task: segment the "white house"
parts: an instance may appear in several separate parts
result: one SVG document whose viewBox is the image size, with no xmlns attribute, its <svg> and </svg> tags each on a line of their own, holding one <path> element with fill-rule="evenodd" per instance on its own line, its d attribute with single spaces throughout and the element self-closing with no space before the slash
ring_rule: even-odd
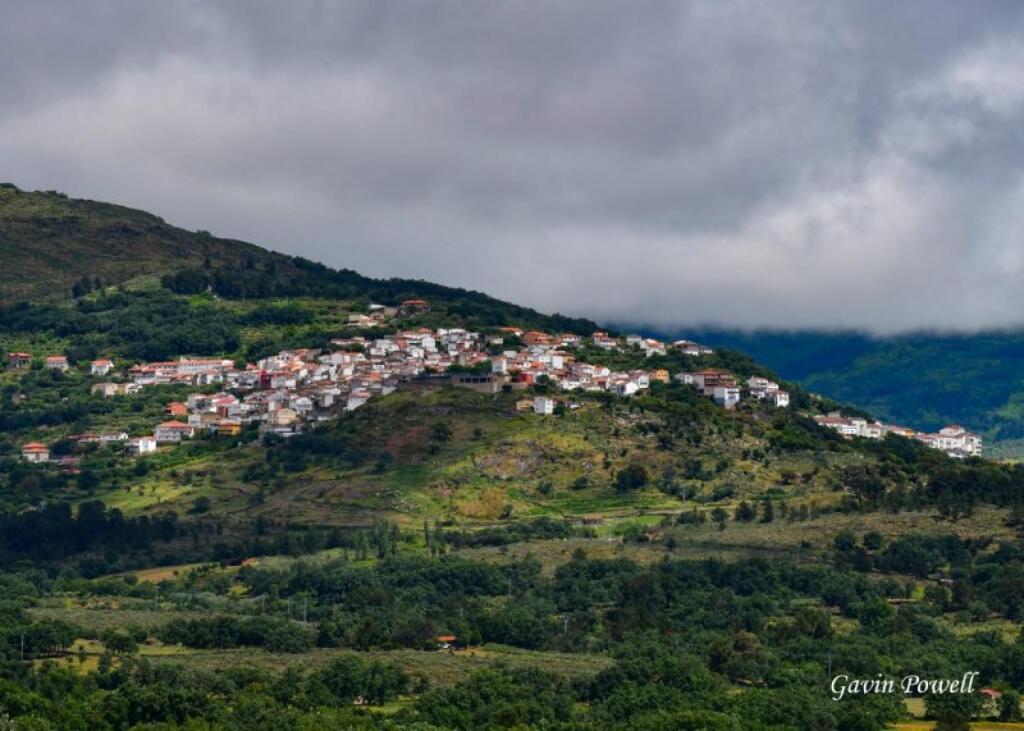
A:
<svg viewBox="0 0 1024 731">
<path fill-rule="evenodd" d="M 789 405 L 790 401 L 789 393 L 780 389 L 777 383 L 766 378 L 754 376 L 747 380 L 747 385 L 750 391 L 751 397 L 760 400 L 766 400 L 778 407 L 785 407 Z"/>
<path fill-rule="evenodd" d="M 93 385 L 90 390 L 91 394 L 99 394 L 105 397 L 110 397 L 122 395 L 129 395 L 137 393 L 141 390 L 142 386 L 137 383 L 116 383 L 106 382 Z"/>
<path fill-rule="evenodd" d="M 715 403 L 726 408 L 734 408 L 740 401 L 740 389 L 736 386 L 720 385 L 714 387 L 712 397 Z"/>
<path fill-rule="evenodd" d="M 47 356 L 45 362 L 46 368 L 56 370 L 64 371 L 68 370 L 69 365 L 66 357 L 62 355 L 58 356 Z"/>
<path fill-rule="evenodd" d="M 630 374 L 631 381 L 636 384 L 639 389 L 644 389 L 649 387 L 650 381 L 648 373 L 644 371 L 632 371 Z"/>
<path fill-rule="evenodd" d="M 23 446 L 21 450 L 22 457 L 27 461 L 33 463 L 41 463 L 49 461 L 49 448 L 41 443 L 36 442 L 32 442 Z"/>
<path fill-rule="evenodd" d="M 534 411 L 536 414 L 547 415 L 552 415 L 554 411 L 555 403 L 553 399 L 541 396 L 537 396 L 534 400 Z"/>
<path fill-rule="evenodd" d="M 291 408 L 293 409 L 301 415 L 309 413 L 313 408 L 313 402 L 309 397 L 301 396 L 291 400 Z"/>
<path fill-rule="evenodd" d="M 671 346 L 686 355 L 694 356 L 707 355 L 713 354 L 713 349 L 688 340 L 677 340 Z"/>
<path fill-rule="evenodd" d="M 345 409 L 348 411 L 352 411 L 366 403 L 370 398 L 371 396 L 368 390 L 353 390 L 348 396 Z"/>
<path fill-rule="evenodd" d="M 184 438 L 191 438 L 195 432 L 194 426 L 177 421 L 168 421 L 160 424 L 155 428 L 154 435 L 157 442 L 179 442 Z"/>
<path fill-rule="evenodd" d="M 833 429 L 846 437 L 860 437 L 876 439 L 881 439 L 888 429 L 878 422 L 871 422 L 861 417 L 844 418 L 839 412 L 832 412 L 826 416 L 815 416 L 814 420 L 820 425 Z"/>
<path fill-rule="evenodd" d="M 91 375 L 98 376 L 104 376 L 108 374 L 113 367 L 113 363 L 107 359 L 99 359 L 91 362 Z"/>
<path fill-rule="evenodd" d="M 935 437 L 933 446 L 946 452 L 951 456 L 957 457 L 972 456 L 980 456 L 982 452 L 982 437 L 968 431 L 960 425 L 950 425 L 940 430 Z"/>
<path fill-rule="evenodd" d="M 657 340 L 653 339 L 645 339 L 640 345 L 646 356 L 657 355 L 666 355 L 666 348 L 664 344 Z"/>
<path fill-rule="evenodd" d="M 747 385 L 752 394 L 756 394 L 760 393 L 762 395 L 755 395 L 756 398 L 764 398 L 767 394 L 779 390 L 778 384 L 766 378 L 758 376 L 753 376 L 747 380 Z"/>
<path fill-rule="evenodd" d="M 832 429 L 847 437 L 858 436 L 859 432 L 858 427 L 849 420 L 836 413 L 825 416 L 815 416 L 814 419 L 818 424 Z"/>
<path fill-rule="evenodd" d="M 153 436 L 143 436 L 136 439 L 129 440 L 126 445 L 126 449 L 130 454 L 140 455 L 149 454 L 155 452 L 157 448 L 157 439 Z"/>
<path fill-rule="evenodd" d="M 640 386 L 635 381 L 627 380 L 625 381 L 618 381 L 609 385 L 609 390 L 618 395 L 623 396 L 630 396 L 636 393 L 640 390 Z"/>
</svg>

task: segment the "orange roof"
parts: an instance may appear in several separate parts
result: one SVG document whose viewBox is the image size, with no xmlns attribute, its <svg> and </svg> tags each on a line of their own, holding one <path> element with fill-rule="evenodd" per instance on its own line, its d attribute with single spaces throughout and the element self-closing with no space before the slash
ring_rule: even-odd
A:
<svg viewBox="0 0 1024 731">
<path fill-rule="evenodd" d="M 177 421 L 167 421 L 169 422 L 164 422 L 158 425 L 158 428 L 163 428 L 167 429 L 174 428 L 178 428 L 191 429 L 190 425 Z"/>
<path fill-rule="evenodd" d="M 441 635 L 436 638 L 438 642 L 446 642 L 448 643 L 453 642 L 458 638 L 454 635 Z"/>
<path fill-rule="evenodd" d="M 32 442 L 27 444 L 22 447 L 22 451 L 49 451 L 49 448 L 42 444 L 37 442 Z"/>
</svg>

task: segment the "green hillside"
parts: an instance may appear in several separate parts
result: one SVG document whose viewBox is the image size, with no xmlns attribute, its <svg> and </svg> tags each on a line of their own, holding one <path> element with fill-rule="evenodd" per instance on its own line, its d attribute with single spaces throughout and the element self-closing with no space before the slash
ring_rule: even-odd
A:
<svg viewBox="0 0 1024 731">
<path fill-rule="evenodd" d="M 209 291 L 222 296 L 241 299 L 276 297 L 318 297 L 395 304 L 409 298 L 427 298 L 435 308 L 435 319 L 454 318 L 467 323 L 500 324 L 590 332 L 597 326 L 584 319 L 542 315 L 534 310 L 498 300 L 481 293 L 417 280 L 368 278 L 350 270 L 335 270 L 305 259 L 272 252 L 252 244 L 179 229 L 148 213 L 107 203 L 73 199 L 56 192 L 25 192 L 8 183 L 0 185 L 0 252 L 5 264 L 0 270 L 0 304 L 27 301 L 61 302 L 99 287 L 121 285 L 136 286 L 161 279 L 178 294 L 196 294 Z"/>
<path fill-rule="evenodd" d="M 161 275 L 190 266 L 200 266 L 206 261 L 217 266 L 239 266 L 246 257 L 262 257 L 267 253 L 254 246 L 190 232 L 170 226 L 157 216 L 120 206 L 92 201 L 71 199 L 57 192 L 23 192 L 8 183 L 0 186 L 0 252 L 5 264 L 0 271 L 0 302 L 27 299 L 69 297 L 74 283 L 83 277 L 98 278 L 105 283 L 115 284 L 143 275 Z"/>
<path fill-rule="evenodd" d="M 75 368 L 64 375 L 41 369 L 6 373 L 0 416 L 0 498 L 9 518 L 6 548 L 59 559 L 100 550 L 106 539 L 94 535 L 66 545 L 64 527 L 40 544 L 40 514 L 21 512 L 39 504 L 101 505 L 131 520 L 175 520 L 174 537 L 144 540 L 145 553 L 103 558 L 109 569 L 218 553 L 239 556 L 273 552 L 264 541 L 286 539 L 296 529 L 321 548 L 336 529 L 369 528 L 383 521 L 408 531 L 439 522 L 460 534 L 492 531 L 500 540 L 577 535 L 580 521 L 607 535 L 642 534 L 666 522 L 705 525 L 717 520 L 746 522 L 778 516 L 928 508 L 949 519 L 970 515 L 979 505 L 1014 506 L 1024 470 L 974 461 L 960 463 L 918 443 L 893 436 L 883 441 L 845 440 L 807 418 L 835 407 L 795 389 L 792 408 L 778 409 L 750 400 L 729 412 L 684 385 L 654 383 L 646 393 L 625 399 L 604 393 L 571 395 L 568 407 L 551 417 L 516 411 L 519 399 L 554 393 L 553 386 L 538 384 L 527 390 L 483 394 L 447 386 L 409 386 L 289 440 L 258 436 L 253 425 L 237 439 L 206 435 L 137 461 L 124 456 L 119 446 L 77 445 L 65 439 L 77 434 L 117 430 L 146 434 L 162 418 L 165 404 L 197 389 L 184 386 L 153 386 L 131 396 L 108 399 L 89 392 L 98 379 Z M 34 439 L 61 445 L 80 459 L 76 470 L 26 465 L 16 457 L 18 446 Z M 724 351 L 686 364 L 697 367 L 726 367 L 741 377 L 767 371 L 745 357 Z M 604 356 L 621 367 L 682 369 L 682 358 L 624 353 Z"/>
<path fill-rule="evenodd" d="M 478 330 L 488 359 L 527 341 L 502 326 L 587 334 L 595 323 L 542 314 L 477 293 L 409 280 L 380 280 L 169 227 L 154 217 L 121 208 L 4 188 L 3 237 L 19 276 L 6 275 L 0 318 L 0 352 L 29 351 L 33 362 L 0 368 L 0 729 L 425 729 L 536 728 L 587 731 L 610 728 L 805 731 L 964 728 L 967 719 L 1004 722 L 975 728 L 1019 729 L 1024 607 L 1024 467 L 950 456 L 909 439 L 846 440 L 811 418 L 844 407 L 790 382 L 787 408 L 748 398 L 726 410 L 669 375 L 706 368 L 777 379 L 768 367 L 733 349 L 693 358 L 673 349 L 648 356 L 636 345 L 602 349 L 592 338 L 560 347 L 580 363 L 652 374 L 648 386 L 627 397 L 605 390 L 560 392 L 547 375 L 478 393 L 431 372 L 287 437 L 240 420 L 237 433 L 203 433 L 140 457 L 83 435 L 151 433 L 173 403 L 222 390 L 219 383 L 151 383 L 135 393 L 105 397 L 92 389 L 112 379 L 126 383 L 133 363 L 212 355 L 242 365 L 289 348 L 370 350 L 369 340 L 332 346 L 331 340 L 457 326 Z M 897 677 L 923 669 L 946 679 L 978 671 L 978 687 L 1001 688 L 1000 701 L 924 693 L 833 699 L 829 677 Z M 358 326 L 372 302 L 393 306 L 413 296 L 430 306 Z M 56 460 L 32 465 L 18 451 L 32 440 L 47 444 Z M 533 413 L 534 397 L 558 398 L 551 414 Z M 96 357 L 115 361 L 112 374 L 91 375 Z M 51 353 L 67 356 L 67 371 L 43 366 Z M 455 369 L 490 370 L 487 359 Z M 122 274 L 117 258 L 138 260 Z"/>
<path fill-rule="evenodd" d="M 609 527 L 696 511 L 688 520 L 708 521 L 717 510 L 733 516 L 741 504 L 764 510 L 829 510 L 925 503 L 953 514 L 971 509 L 989 478 L 983 465 L 959 465 L 943 455 L 895 437 L 880 443 L 846 442 L 809 419 L 838 407 L 791 384 L 792 406 L 778 410 L 748 399 L 734 412 L 721 409 L 686 385 L 657 383 L 631 399 L 602 394 L 571 394 L 571 407 L 552 419 L 516 412 L 517 399 L 557 392 L 544 383 L 491 395 L 413 384 L 282 444 L 258 438 L 253 424 L 240 441 L 206 436 L 138 462 L 125 458 L 117 447 L 95 448 L 69 441 L 80 434 L 123 431 L 133 436 L 150 433 L 170 401 L 182 399 L 196 387 L 154 385 L 130 396 L 107 398 L 94 394 L 87 364 L 96 357 L 113 358 L 122 369 L 136 362 L 173 359 L 183 355 L 225 357 L 242 364 L 288 348 L 330 348 L 331 339 L 368 333 L 349 325 L 349 315 L 364 312 L 371 301 L 394 305 L 409 297 L 425 298 L 431 309 L 382 323 L 371 331 L 380 335 L 405 328 L 461 326 L 500 336 L 499 326 L 514 325 L 553 332 L 590 332 L 597 326 L 587 321 L 545 315 L 477 293 L 410 280 L 376 280 L 243 244 L 178 230 L 148 214 L 48 193 L 24 193 L 3 188 L 3 236 L 20 243 L 12 258 L 24 287 L 43 287 L 33 265 L 65 268 L 66 281 L 83 282 L 75 293 L 0 306 L 0 350 L 33 352 L 36 367 L 0 371 L 0 500 L 7 511 L 21 511 L 46 500 L 76 505 L 97 500 L 129 517 L 175 513 L 182 521 L 216 526 L 217 541 L 195 539 L 200 557 L 214 543 L 239 554 L 267 524 L 324 528 L 372 525 L 382 519 L 404 527 L 437 520 L 464 527 L 502 529 L 539 518 L 574 521 L 588 515 Z M 673 352 L 647 357 L 636 347 L 612 352 L 589 346 L 571 350 L 577 359 L 621 371 L 662 369 L 665 374 L 708 367 L 723 368 L 742 380 L 751 375 L 777 376 L 749 358 L 728 349 L 699 359 Z M 29 468 L 17 458 L 18 448 L 32 440 L 58 446 L 81 462 L 77 469 Z M 104 251 L 139 260 L 138 275 L 117 284 L 80 253 Z M 983 501 L 1007 506 L 1019 475 L 1007 468 Z M 41 356 L 66 354 L 72 367 L 65 374 L 41 368 Z M 54 221 L 66 220 L 67 240 L 54 237 Z M 967 473 L 978 484 L 952 495 Z"/>
</svg>

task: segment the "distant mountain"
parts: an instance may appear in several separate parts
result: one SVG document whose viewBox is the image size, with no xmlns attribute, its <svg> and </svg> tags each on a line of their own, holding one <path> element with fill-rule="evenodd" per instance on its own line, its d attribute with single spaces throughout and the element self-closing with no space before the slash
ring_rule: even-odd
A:
<svg viewBox="0 0 1024 731">
<path fill-rule="evenodd" d="M 419 280 L 370 278 L 348 269 L 335 270 L 318 263 L 272 251 L 241 241 L 218 238 L 204 231 L 192 232 L 176 227 L 147 212 L 97 201 L 72 199 L 59 192 L 27 192 L 5 182 L 0 189 L 0 305 L 17 301 L 66 300 L 99 284 L 109 286 L 148 276 L 162 281 L 165 287 L 183 295 L 210 290 L 224 297 L 245 298 L 310 296 L 396 304 L 406 298 L 426 298 L 445 316 L 476 325 L 517 324 L 521 326 L 589 333 L 597 327 L 587 319 L 544 314 L 476 292 Z"/>
<path fill-rule="evenodd" d="M 1007 440 L 1024 438 L 1024 330 L 957 335 L 922 333 L 880 338 L 854 332 L 687 330 L 686 336 L 711 344 L 739 349 L 812 391 L 866 409 L 880 418 L 930 431 L 952 422 L 958 422 L 993 439 Z"/>
</svg>

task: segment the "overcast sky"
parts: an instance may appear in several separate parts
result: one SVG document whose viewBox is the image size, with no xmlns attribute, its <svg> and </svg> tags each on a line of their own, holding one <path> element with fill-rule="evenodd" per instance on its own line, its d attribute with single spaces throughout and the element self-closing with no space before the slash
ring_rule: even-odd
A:
<svg viewBox="0 0 1024 731">
<path fill-rule="evenodd" d="M 0 5 L 0 180 L 145 208 L 185 228 L 200 228 L 373 275 L 419 277 L 477 289 L 541 309 L 668 328 L 692 325 L 859 327 L 884 332 L 925 327 L 968 329 L 1024 323 L 1024 2 L 845 2 L 533 0 L 134 2 L 12 0 Z"/>
</svg>

